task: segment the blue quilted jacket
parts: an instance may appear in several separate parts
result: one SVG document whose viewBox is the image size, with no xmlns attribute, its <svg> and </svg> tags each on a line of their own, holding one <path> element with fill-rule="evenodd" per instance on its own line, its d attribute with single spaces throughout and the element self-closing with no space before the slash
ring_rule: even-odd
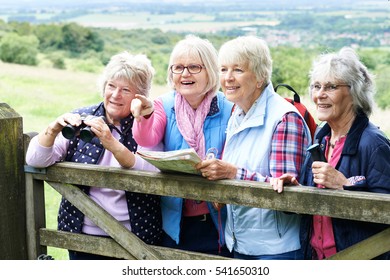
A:
<svg viewBox="0 0 390 280">
<path fill-rule="evenodd" d="M 233 104 L 225 98 L 222 92 L 218 92 L 216 97 L 212 101 L 209 114 L 207 116 L 204 123 L 204 131 L 206 150 L 212 147 L 217 149 L 218 153 L 217 158 L 221 158 L 222 151 L 226 136 L 226 128 L 228 120 L 231 114 Z M 189 148 L 189 146 L 179 131 L 176 121 L 176 115 L 174 107 L 175 92 L 170 92 L 160 97 L 163 102 L 165 112 L 167 116 L 167 122 L 164 143 L 166 151 L 179 150 Z M 179 245 L 180 237 L 180 227 L 182 215 L 182 210 L 184 199 L 176 197 L 161 196 L 161 205 L 163 220 L 163 230 Z M 225 244 L 224 236 L 224 232 L 226 216 L 226 206 L 220 210 L 220 218 L 218 211 L 214 209 L 211 203 L 207 202 L 208 207 L 212 219 L 216 228 L 220 234 L 220 238 L 219 243 L 221 246 Z"/>
<path fill-rule="evenodd" d="M 388 138 L 375 126 L 371 123 L 365 114 L 360 113 L 356 118 L 349 132 L 339 161 L 336 168 L 348 178 L 355 176 L 364 176 L 365 180 L 359 181 L 356 185 L 343 188 L 349 191 L 361 191 L 390 194 L 390 143 Z M 387 228 L 388 225 L 358 221 L 336 218 L 332 218 L 333 229 L 335 238 L 337 252 L 345 249 Z M 310 245 L 310 241 L 312 233 L 312 216 L 304 215 L 301 221 L 301 231 L 300 236 L 302 248 L 306 259 L 312 259 L 313 255 L 313 251 Z M 308 186 L 315 186 L 311 169 L 311 163 L 310 155 L 307 155 L 304 165 L 303 174 L 301 174 L 301 184 Z M 315 137 L 317 143 L 320 143 L 321 148 L 324 150 L 326 145 L 325 136 L 330 135 L 330 127 L 326 123 L 323 128 L 319 130 Z M 381 259 L 390 259 L 390 251 L 378 257 Z"/>
</svg>

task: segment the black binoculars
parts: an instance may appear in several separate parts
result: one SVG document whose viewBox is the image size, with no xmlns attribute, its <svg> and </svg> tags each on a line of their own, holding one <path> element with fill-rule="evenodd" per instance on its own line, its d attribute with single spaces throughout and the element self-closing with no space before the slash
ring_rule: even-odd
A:
<svg viewBox="0 0 390 280">
<path fill-rule="evenodd" d="M 62 132 L 63 136 L 68 139 L 73 139 L 78 136 L 84 141 L 86 142 L 90 142 L 95 136 L 95 134 L 91 131 L 91 127 L 86 125 L 84 122 L 86 120 L 90 120 L 96 118 L 102 118 L 105 122 L 106 120 L 104 116 L 98 116 L 100 117 L 95 116 L 82 114 L 81 117 L 81 124 L 78 126 L 73 126 L 69 124 L 64 127 L 63 126 Z"/>
</svg>

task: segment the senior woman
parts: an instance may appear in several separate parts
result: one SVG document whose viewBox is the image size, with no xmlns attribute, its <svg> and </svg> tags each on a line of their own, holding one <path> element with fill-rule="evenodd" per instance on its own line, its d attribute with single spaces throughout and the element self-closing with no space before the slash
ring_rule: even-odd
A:
<svg viewBox="0 0 390 280">
<path fill-rule="evenodd" d="M 319 144 L 328 162 L 316 161 L 312 162 L 309 152 L 306 158 L 303 172 L 299 181 L 304 185 L 323 188 L 353 191 L 363 191 L 381 193 L 390 193 L 390 144 L 388 139 L 381 130 L 369 121 L 373 108 L 373 97 L 375 90 L 373 77 L 362 63 L 353 49 L 345 47 L 338 52 L 321 55 L 314 61 L 310 75 L 310 94 L 313 101 L 316 105 L 318 119 L 326 123 L 315 135 L 315 142 Z M 387 228 L 387 225 L 348 220 L 315 215 L 313 216 L 305 215 L 302 219 L 301 235 L 302 247 L 305 259 L 324 259 Z M 282 189 L 284 184 L 298 184 L 298 180 L 290 174 L 286 174 L 279 178 L 275 178 L 272 182 L 275 189 Z M 390 259 L 390 251 L 378 258 Z"/>
<path fill-rule="evenodd" d="M 306 149 L 310 142 L 310 131 L 296 108 L 279 95 L 275 93 L 271 82 L 272 66 L 272 61 L 269 49 L 265 41 L 254 36 L 242 36 L 227 42 L 220 48 L 218 61 L 222 89 L 229 100 L 236 104 L 227 128 L 227 137 L 222 160 L 214 159 L 203 161 L 197 166 L 209 180 L 225 179 L 248 180 L 264 182 L 270 177 L 278 177 L 287 171 L 298 176 L 300 172 Z M 226 242 L 229 249 L 234 252 L 235 258 L 246 259 L 301 259 L 299 236 L 300 215 L 266 209 L 254 208 L 236 205 L 227 205 L 227 221 L 225 233 Z"/>
<path fill-rule="evenodd" d="M 206 153 L 211 147 L 217 152 L 216 157 L 220 157 L 226 137 L 225 131 L 232 108 L 232 104 L 224 97 L 223 93 L 218 91 L 219 85 L 217 62 L 217 51 L 209 41 L 190 34 L 175 45 L 170 57 L 168 71 L 168 85 L 174 90 L 159 97 L 153 102 L 141 96 L 133 102 L 132 110 L 134 115 L 139 121 L 134 123 L 133 132 L 135 138 L 139 144 L 146 147 L 155 145 L 162 141 L 166 151 L 194 148 L 200 158 L 205 158 Z M 229 252 L 224 245 L 223 231 L 227 208 L 215 209 L 210 202 L 192 200 L 173 197 L 162 197 L 161 205 L 162 209 L 164 235 L 162 245 L 167 247 L 219 255 L 229 256 Z"/>
<path fill-rule="evenodd" d="M 138 147 L 137 142 L 133 139 L 131 129 L 134 119 L 130 110 L 131 102 L 136 94 L 148 96 L 151 86 L 154 70 L 148 58 L 143 55 L 131 55 L 127 51 L 113 56 L 102 74 L 100 89 L 103 94 L 103 102 L 92 106 L 78 109 L 70 113 L 65 113 L 48 125 L 46 129 L 31 140 L 26 156 L 27 164 L 37 167 L 47 167 L 59 161 L 65 161 L 137 169 L 153 168 L 142 159 L 134 155 Z M 160 200 L 158 196 L 127 192 L 106 188 L 81 186 L 81 188 L 96 202 L 127 228 L 148 244 L 159 244 L 162 235 L 161 222 Z M 62 231 L 82 233 L 90 235 L 107 236 L 107 234 L 67 200 L 63 198 L 60 205 L 58 220 L 58 229 Z M 82 113 L 88 116 L 84 121 L 85 125 L 90 126 L 92 132 L 97 136 L 90 140 L 79 136 L 65 138 L 60 131 L 67 125 L 78 127 L 82 122 L 81 117 Z M 108 259 L 102 256 L 73 251 L 69 251 L 69 259 Z"/>
</svg>

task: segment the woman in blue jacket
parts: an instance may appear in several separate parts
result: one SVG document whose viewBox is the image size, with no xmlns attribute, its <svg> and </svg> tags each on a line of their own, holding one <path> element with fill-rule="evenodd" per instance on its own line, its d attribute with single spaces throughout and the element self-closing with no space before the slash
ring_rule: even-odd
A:
<svg viewBox="0 0 390 280">
<path fill-rule="evenodd" d="M 267 181 L 271 177 L 278 177 L 284 173 L 299 175 L 304 161 L 305 151 L 310 142 L 310 131 L 296 108 L 275 92 L 271 81 L 272 71 L 272 59 L 267 43 L 263 40 L 254 36 L 242 36 L 229 41 L 221 46 L 218 59 L 221 86 L 227 98 L 235 104 L 234 110 L 228 124 L 226 131 L 226 141 L 222 159 L 208 159 L 197 165 L 203 176 L 210 180 L 229 179 L 258 181 L 262 182 Z M 232 204 L 228 204 L 225 237 L 228 249 L 233 253 L 235 258 L 253 260 L 276 259 L 302 259 L 299 238 L 300 220 L 299 215 L 268 209 L 258 208 Z"/>
<path fill-rule="evenodd" d="M 352 191 L 363 191 L 381 193 L 390 193 L 390 146 L 389 139 L 375 126 L 368 120 L 373 108 L 373 95 L 375 90 L 373 78 L 366 68 L 360 61 L 354 50 L 350 48 L 342 48 L 339 53 L 322 55 L 314 63 L 310 76 L 311 80 L 310 91 L 312 99 L 316 105 L 318 119 L 327 123 L 316 133 L 315 142 L 319 144 L 328 162 L 312 161 L 310 154 L 307 155 L 300 179 L 301 184 L 320 188 L 341 189 Z M 313 216 L 303 216 L 301 224 L 301 242 L 305 259 L 321 259 L 326 258 L 387 228 L 387 225 L 327 217 L 315 215 Z M 278 179 L 271 181 L 275 189 L 280 189 L 285 184 L 291 182 L 297 184 L 297 180 L 291 176 L 286 174 Z M 390 251 L 378 258 L 390 259 Z"/>
<path fill-rule="evenodd" d="M 172 90 L 160 96 L 153 101 L 141 95 L 136 95 L 136 99 L 132 106 L 133 115 L 137 120 L 133 127 L 133 135 L 137 142 L 145 147 L 152 147 L 162 142 L 166 151 L 171 151 L 192 148 L 196 151 L 200 158 L 205 158 L 209 151 L 216 151 L 215 157 L 220 159 L 226 137 L 226 128 L 233 106 L 219 90 L 219 85 L 217 61 L 217 52 L 214 46 L 207 40 L 194 35 L 189 35 L 176 44 L 170 56 L 167 79 L 168 83 Z M 219 209 L 210 202 L 164 196 L 161 200 L 161 206 L 164 232 L 162 246 L 172 248 L 226 256 L 231 256 L 225 245 L 223 232 L 226 216 L 226 207 Z"/>
</svg>

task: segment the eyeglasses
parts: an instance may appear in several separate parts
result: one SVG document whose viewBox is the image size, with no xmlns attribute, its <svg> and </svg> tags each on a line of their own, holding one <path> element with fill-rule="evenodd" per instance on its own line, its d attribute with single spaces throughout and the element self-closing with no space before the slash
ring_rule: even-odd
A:
<svg viewBox="0 0 390 280">
<path fill-rule="evenodd" d="M 170 71 L 175 74 L 181 74 L 183 73 L 185 69 L 187 69 L 189 73 L 194 74 L 200 73 L 204 67 L 205 66 L 203 66 L 199 64 L 190 64 L 186 66 L 185 66 L 181 64 L 174 64 L 170 66 Z"/>
<path fill-rule="evenodd" d="M 331 84 L 329 83 L 325 85 L 322 85 L 318 83 L 310 85 L 310 89 L 314 92 L 320 92 L 322 88 L 323 92 L 332 92 L 336 91 L 339 87 L 348 87 L 350 88 L 351 86 L 347 84 Z"/>
</svg>

